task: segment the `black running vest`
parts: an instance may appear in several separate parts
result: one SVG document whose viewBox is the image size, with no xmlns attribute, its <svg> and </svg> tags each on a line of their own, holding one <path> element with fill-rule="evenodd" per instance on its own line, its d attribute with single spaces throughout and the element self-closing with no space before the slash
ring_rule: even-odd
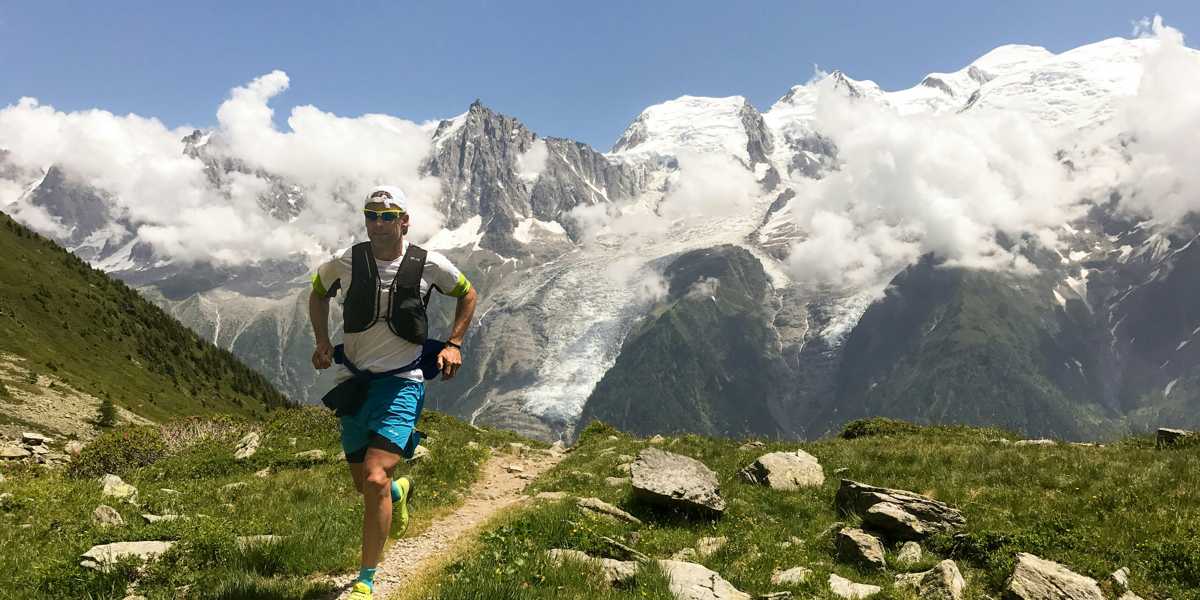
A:
<svg viewBox="0 0 1200 600">
<path fill-rule="evenodd" d="M 389 302 L 385 316 L 389 329 L 396 335 L 414 344 L 421 345 L 426 341 L 428 327 L 425 302 L 429 297 L 422 299 L 420 285 L 428 251 L 410 243 L 390 287 Z M 350 286 L 346 291 L 343 307 L 344 329 L 345 333 L 360 333 L 375 325 L 379 318 L 379 305 L 381 293 L 380 278 L 370 242 L 363 242 L 352 246 L 352 269 Z"/>
</svg>

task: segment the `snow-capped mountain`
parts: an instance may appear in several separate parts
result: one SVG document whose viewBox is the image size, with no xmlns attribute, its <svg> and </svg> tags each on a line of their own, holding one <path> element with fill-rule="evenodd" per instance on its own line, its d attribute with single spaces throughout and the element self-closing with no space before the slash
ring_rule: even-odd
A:
<svg viewBox="0 0 1200 600">
<path fill-rule="evenodd" d="M 812 186 L 847 166 L 822 117 L 829 94 L 905 119 L 1020 113 L 1052 132 L 1064 169 L 1088 170 L 1131 151 L 1119 135 L 1071 135 L 1100 130 L 1138 90 L 1146 56 L 1160 41 L 1112 39 L 1056 54 L 1035 46 L 1001 46 L 953 73 L 931 73 L 909 89 L 891 91 L 836 71 L 792 88 L 764 113 L 742 98 L 681 97 L 643 110 L 607 154 L 567 139 L 540 137 L 517 120 L 474 102 L 464 114 L 426 126 L 431 149 L 421 174 L 439 179 L 444 227 L 424 243 L 462 265 L 483 296 L 468 340 L 468 360 L 458 378 L 431 388 L 430 406 L 546 439 L 570 435 L 582 416 L 603 418 L 635 431 L 687 429 L 730 435 L 817 436 L 858 415 L 887 414 L 921 420 L 1000 424 L 1023 431 L 1086 438 L 1169 419 L 1194 423 L 1200 386 L 1197 303 L 1194 225 L 1129 217 L 1116 200 L 1097 202 L 1064 221 L 1053 237 L 996 235 L 996 244 L 1033 265 L 1036 275 L 947 267 L 935 252 L 886 274 L 889 291 L 801 280 L 789 259 L 796 245 L 820 233 L 795 218 L 798 203 L 811 202 Z M 40 211 L 62 226 L 56 239 L 84 258 L 141 288 L 185 322 L 267 375 L 292 397 L 312 402 L 330 384 L 307 367 L 312 342 L 304 308 L 310 262 L 298 257 L 232 268 L 179 263 L 156 255 L 105 193 L 52 165 L 39 173 L 15 172 L 0 155 L 0 178 L 28 187 L 12 212 Z M 258 202 L 261 212 L 286 223 L 321 201 L 302 187 L 229 156 L 219 133 L 197 132 L 181 141 L 180 152 L 203 163 L 209 186 L 223 191 L 247 174 L 271 183 Z M 445 328 L 454 307 L 446 300 L 434 305 L 435 321 Z M 983 406 L 979 394 L 998 389 L 995 405 Z M 684 413 L 704 414 L 704 419 L 665 418 Z"/>
</svg>

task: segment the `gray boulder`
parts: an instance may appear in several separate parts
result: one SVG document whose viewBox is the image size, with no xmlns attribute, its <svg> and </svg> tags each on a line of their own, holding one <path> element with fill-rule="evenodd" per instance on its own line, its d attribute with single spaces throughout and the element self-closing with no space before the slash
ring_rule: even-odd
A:
<svg viewBox="0 0 1200 600">
<path fill-rule="evenodd" d="M 810 569 L 805 567 L 796 567 L 784 571 L 774 573 L 771 578 L 772 585 L 799 585 L 807 582 L 814 572 Z"/>
<path fill-rule="evenodd" d="M 102 527 L 119 526 L 124 526 L 125 522 L 119 513 L 112 507 L 105 505 L 99 505 L 94 510 L 92 516 L 93 523 Z"/>
<path fill-rule="evenodd" d="M 37 433 L 29 432 L 23 432 L 21 435 L 21 440 L 23 444 L 34 446 L 39 446 L 48 444 L 51 440 L 51 438 Z"/>
<path fill-rule="evenodd" d="M 801 449 L 794 452 L 776 452 L 763 455 L 739 472 L 740 476 L 750 482 L 780 490 L 795 490 L 807 487 L 814 487 L 822 485 L 825 479 L 823 468 L 815 457 Z"/>
<path fill-rule="evenodd" d="M 923 539 L 931 533 L 930 529 L 916 517 L 904 510 L 900 505 L 890 502 L 880 502 L 869 507 L 863 517 L 864 524 L 874 530 L 881 532 L 890 540 L 898 541 Z"/>
<path fill-rule="evenodd" d="M 1194 436 L 1195 433 L 1187 430 L 1166 428 L 1160 428 L 1157 430 L 1156 443 L 1156 447 L 1160 449 L 1169 448 L 1176 445 L 1190 437 Z"/>
<path fill-rule="evenodd" d="M 1019 553 L 1016 566 L 1005 588 L 1003 596 L 1004 600 L 1105 600 L 1095 580 L 1075 573 L 1059 563 L 1049 561 L 1027 553 Z"/>
<path fill-rule="evenodd" d="M 597 566 L 609 584 L 617 584 L 631 579 L 636 576 L 639 567 L 636 561 L 621 561 L 605 558 L 593 557 L 585 553 L 576 550 L 562 549 L 551 549 L 546 552 L 552 564 L 560 565 L 567 561 L 576 561 Z"/>
<path fill-rule="evenodd" d="M 627 512 L 616 507 L 597 498 L 591 497 L 577 499 L 577 506 L 581 509 L 590 512 L 614 518 L 638 525 L 643 524 L 640 520 Z"/>
<path fill-rule="evenodd" d="M 952 531 L 965 526 L 966 520 L 960 511 L 944 503 L 910 491 L 876 487 L 843 478 L 834 502 L 840 510 L 846 513 L 857 513 L 865 516 L 869 509 L 876 504 L 887 502 L 898 506 L 905 512 L 917 519 L 927 532 Z"/>
<path fill-rule="evenodd" d="M 234 456 L 235 460 L 243 460 L 252 456 L 256 453 L 260 443 L 260 435 L 256 432 L 251 432 L 242 437 L 237 444 Z"/>
<path fill-rule="evenodd" d="M 126 483 L 118 476 L 111 474 L 107 474 L 102 477 L 100 481 L 103 487 L 102 494 L 107 497 L 111 497 L 123 500 L 132 504 L 136 504 L 138 495 L 138 491 L 136 487 Z"/>
<path fill-rule="evenodd" d="M 850 600 L 859 600 L 868 598 L 882 591 L 881 587 L 872 585 L 855 583 L 832 573 L 829 577 L 828 584 L 831 592 L 836 596 Z"/>
<path fill-rule="evenodd" d="M 883 545 L 879 539 L 859 529 L 843 529 L 836 535 L 836 546 L 839 559 L 872 567 L 886 568 L 886 563 Z"/>
<path fill-rule="evenodd" d="M 909 541 L 904 543 L 898 552 L 896 558 L 897 562 L 909 564 L 919 562 L 923 556 L 923 552 L 920 544 L 914 541 Z"/>
<path fill-rule="evenodd" d="M 907 574 L 897 577 L 897 587 L 912 587 L 922 600 L 963 600 L 966 584 L 955 562 L 951 560 L 944 560 L 930 570 L 920 573 Z"/>
<path fill-rule="evenodd" d="M 726 504 L 720 493 L 716 474 L 702 463 L 692 458 L 653 448 L 648 448 L 641 451 L 631 467 L 631 482 L 635 499 L 672 508 L 705 512 L 719 516 L 724 511 Z"/>
<path fill-rule="evenodd" d="M 31 456 L 31 452 L 18 446 L 8 445 L 0 447 L 0 459 L 19 459 Z"/>
<path fill-rule="evenodd" d="M 752 600 L 750 595 L 737 589 L 718 574 L 701 565 L 694 563 L 670 560 L 661 560 L 657 562 L 669 578 L 669 589 L 676 600 Z"/>
<path fill-rule="evenodd" d="M 93 546 L 81 556 L 80 566 L 91 569 L 106 572 L 110 569 L 119 561 L 126 558 L 135 558 L 144 562 L 155 558 L 170 549 L 174 542 L 166 541 L 138 541 L 134 542 L 124 542 Z"/>
</svg>

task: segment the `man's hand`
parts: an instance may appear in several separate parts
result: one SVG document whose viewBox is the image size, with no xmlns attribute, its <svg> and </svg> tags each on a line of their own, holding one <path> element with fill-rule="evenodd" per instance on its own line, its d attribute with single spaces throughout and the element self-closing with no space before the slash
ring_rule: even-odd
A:
<svg viewBox="0 0 1200 600">
<path fill-rule="evenodd" d="M 461 353 L 458 349 L 451 346 L 445 346 L 437 356 L 437 367 L 441 370 L 443 378 L 446 380 L 452 379 L 462 364 L 462 358 Z"/>
<path fill-rule="evenodd" d="M 317 342 L 316 348 L 312 356 L 312 363 L 315 369 L 325 369 L 330 367 L 332 363 L 333 345 L 327 340 Z"/>
</svg>

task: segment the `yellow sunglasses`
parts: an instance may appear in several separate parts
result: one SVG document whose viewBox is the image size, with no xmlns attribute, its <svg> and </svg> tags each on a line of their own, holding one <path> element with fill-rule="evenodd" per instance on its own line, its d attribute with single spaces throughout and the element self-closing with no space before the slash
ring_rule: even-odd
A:
<svg viewBox="0 0 1200 600">
<path fill-rule="evenodd" d="M 404 214 L 404 211 L 400 209 L 392 209 L 380 210 L 364 209 L 363 212 L 367 221 L 374 221 L 381 218 L 384 222 L 389 222 L 397 220 L 400 216 Z"/>
</svg>

